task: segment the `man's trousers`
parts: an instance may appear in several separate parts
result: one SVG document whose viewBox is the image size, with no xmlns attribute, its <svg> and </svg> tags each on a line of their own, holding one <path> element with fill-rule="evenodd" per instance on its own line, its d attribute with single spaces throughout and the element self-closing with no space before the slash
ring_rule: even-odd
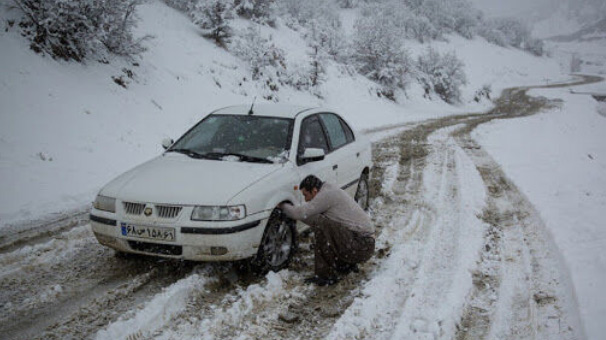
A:
<svg viewBox="0 0 606 340">
<path fill-rule="evenodd" d="M 314 218 L 314 224 L 313 229 L 315 236 L 315 245 L 314 249 L 315 257 L 315 274 L 320 277 L 329 278 L 338 276 L 339 269 L 367 261 L 374 254 L 375 242 L 373 235 L 366 235 L 352 230 L 340 223 L 321 216 Z"/>
</svg>

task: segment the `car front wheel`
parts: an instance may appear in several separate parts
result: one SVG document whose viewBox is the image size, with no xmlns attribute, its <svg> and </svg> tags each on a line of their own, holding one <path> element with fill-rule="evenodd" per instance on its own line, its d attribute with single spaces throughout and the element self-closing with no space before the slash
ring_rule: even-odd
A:
<svg viewBox="0 0 606 340">
<path fill-rule="evenodd" d="M 363 210 L 367 211 L 369 207 L 369 190 L 368 177 L 366 174 L 362 174 L 360 178 L 358 183 L 358 187 L 355 196 L 355 200 L 358 204 Z"/>
<path fill-rule="evenodd" d="M 288 266 L 296 249 L 296 234 L 295 221 L 287 217 L 280 210 L 274 210 L 271 215 L 267 224 L 262 241 L 259 247 L 257 255 L 253 263 L 258 270 L 262 272 L 273 271 L 278 271 Z"/>
</svg>

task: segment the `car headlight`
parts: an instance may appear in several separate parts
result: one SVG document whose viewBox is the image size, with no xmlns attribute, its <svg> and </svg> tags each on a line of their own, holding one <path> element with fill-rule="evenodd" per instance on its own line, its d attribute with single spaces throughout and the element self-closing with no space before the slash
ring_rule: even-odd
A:
<svg viewBox="0 0 606 340">
<path fill-rule="evenodd" d="M 244 205 L 238 205 L 236 206 L 198 206 L 194 207 L 191 217 L 191 220 L 202 221 L 227 221 L 243 219 L 246 215 L 246 209 Z"/>
<path fill-rule="evenodd" d="M 110 212 L 115 213 L 116 200 L 115 198 L 99 195 L 97 195 L 96 199 L 93 204 L 94 208 L 96 209 Z"/>
</svg>

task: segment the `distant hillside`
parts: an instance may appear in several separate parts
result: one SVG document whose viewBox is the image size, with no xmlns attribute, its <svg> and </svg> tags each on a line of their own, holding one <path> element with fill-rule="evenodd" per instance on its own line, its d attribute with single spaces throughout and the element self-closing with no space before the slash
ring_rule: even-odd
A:
<svg viewBox="0 0 606 340">
<path fill-rule="evenodd" d="M 595 23 L 589 25 L 571 34 L 564 35 L 560 35 L 547 39 L 552 41 L 561 42 L 584 41 L 602 40 L 606 40 L 606 18 L 603 19 Z"/>
</svg>

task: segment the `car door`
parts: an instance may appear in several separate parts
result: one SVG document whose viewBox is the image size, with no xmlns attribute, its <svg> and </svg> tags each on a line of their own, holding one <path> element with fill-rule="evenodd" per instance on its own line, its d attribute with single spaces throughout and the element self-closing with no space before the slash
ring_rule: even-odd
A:
<svg viewBox="0 0 606 340">
<path fill-rule="evenodd" d="M 329 145 L 333 160 L 336 164 L 337 170 L 337 182 L 340 187 L 346 190 L 353 195 L 355 192 L 357 182 L 361 173 L 360 150 L 356 150 L 354 141 L 354 137 L 353 133 L 347 124 L 337 115 L 333 113 L 321 113 L 320 117 L 328 136 Z"/>
<path fill-rule="evenodd" d="M 327 137 L 318 115 L 313 115 L 303 119 L 300 128 L 299 141 L 297 149 L 297 162 L 299 175 L 301 180 L 307 176 L 312 174 L 324 181 L 337 185 L 337 164 L 334 160 L 334 156 L 330 151 Z M 325 159 L 318 161 L 303 163 L 299 157 L 302 156 L 306 148 L 316 148 L 323 149 L 325 153 Z"/>
</svg>

